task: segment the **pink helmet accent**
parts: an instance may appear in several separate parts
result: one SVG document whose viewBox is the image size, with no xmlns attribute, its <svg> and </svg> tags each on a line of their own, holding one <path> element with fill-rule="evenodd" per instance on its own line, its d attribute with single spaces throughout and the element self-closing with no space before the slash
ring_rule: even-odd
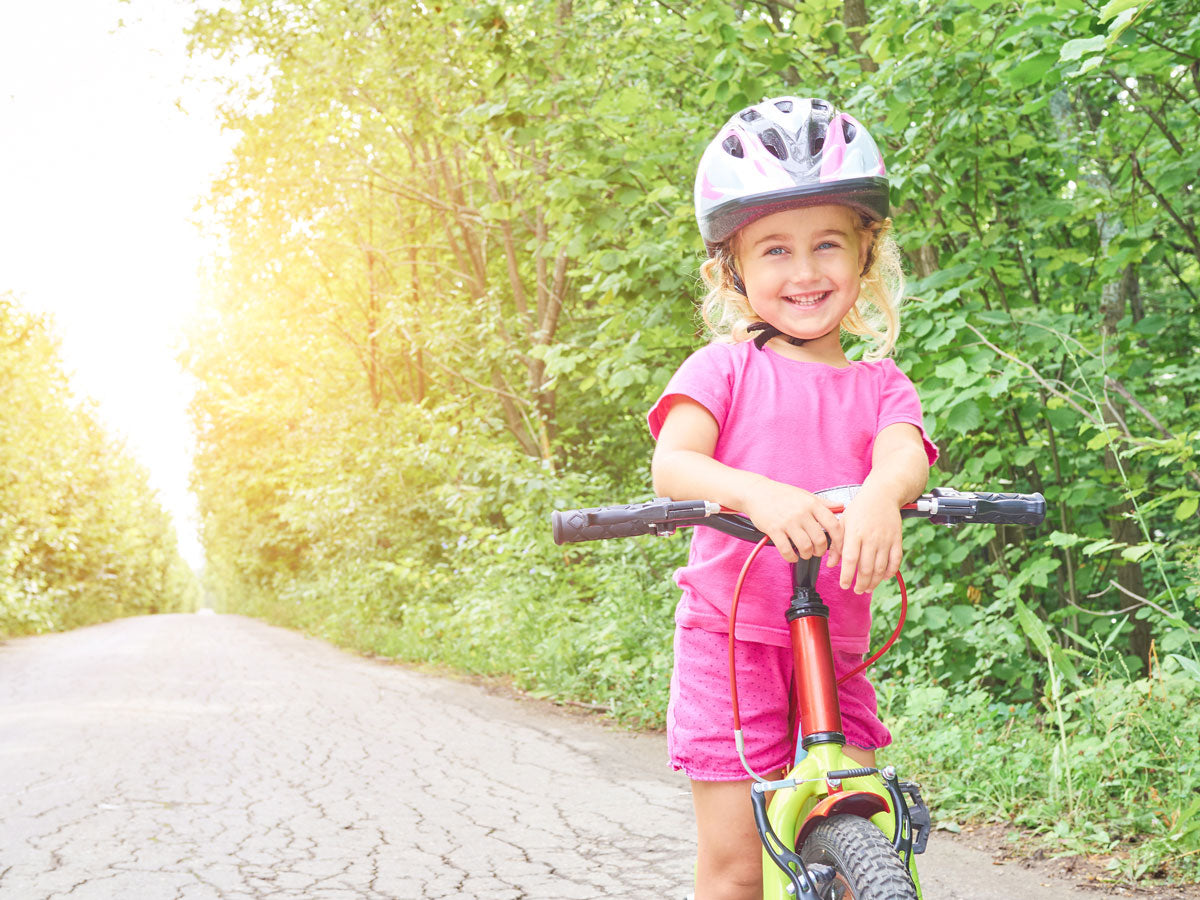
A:
<svg viewBox="0 0 1200 900">
<path fill-rule="evenodd" d="M 791 97 L 767 99 L 732 116 L 706 149 L 699 164 L 694 193 L 696 215 L 702 236 L 710 250 L 753 220 L 785 209 L 834 202 L 852 206 L 875 221 L 889 215 L 888 183 L 882 156 L 866 129 L 850 115 L 840 112 L 825 100 Z"/>
</svg>

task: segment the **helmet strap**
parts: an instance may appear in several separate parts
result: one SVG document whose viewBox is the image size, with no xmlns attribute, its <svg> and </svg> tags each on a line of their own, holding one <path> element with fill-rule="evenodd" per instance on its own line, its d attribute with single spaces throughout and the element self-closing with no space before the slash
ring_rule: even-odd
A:
<svg viewBox="0 0 1200 900">
<path fill-rule="evenodd" d="M 870 235 L 870 241 L 865 261 L 860 278 L 865 278 L 872 268 L 876 260 L 876 253 L 881 239 L 889 230 L 891 226 L 891 220 L 887 219 L 882 222 L 864 224 Z"/>
<path fill-rule="evenodd" d="M 860 278 L 864 278 L 870 270 L 874 263 L 875 249 L 875 240 L 872 240 L 871 246 L 869 246 L 864 266 L 860 274 Z"/>
<path fill-rule="evenodd" d="M 748 296 L 743 282 L 738 273 L 731 267 L 730 272 L 731 271 L 733 286 L 736 291 L 743 296 Z"/>
<path fill-rule="evenodd" d="M 774 326 L 764 321 L 759 321 L 747 326 L 747 333 L 759 332 L 753 340 L 758 349 L 762 350 L 767 342 L 777 336 L 783 336 L 788 343 L 797 346 L 803 346 L 811 340 L 798 338 L 784 333 Z"/>
</svg>

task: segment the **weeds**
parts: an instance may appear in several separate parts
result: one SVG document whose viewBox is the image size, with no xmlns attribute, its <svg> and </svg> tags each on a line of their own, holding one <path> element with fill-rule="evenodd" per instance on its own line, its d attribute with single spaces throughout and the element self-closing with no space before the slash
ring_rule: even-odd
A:
<svg viewBox="0 0 1200 900">
<path fill-rule="evenodd" d="M 887 756 L 902 772 L 925 783 L 935 815 L 956 820 L 1009 823 L 1032 831 L 1061 853 L 1109 854 L 1114 878 L 1131 881 L 1146 877 L 1191 881 L 1200 876 L 1200 770 L 1195 751 L 1200 742 L 1200 686 L 1171 662 L 1147 678 L 1129 681 L 1107 677 L 1061 696 L 1062 729 L 1050 698 L 1041 704 L 996 704 L 986 691 L 912 685 L 895 679 L 880 683 L 881 712 L 896 738 Z M 1064 753 L 1079 790 L 1068 803 L 1053 771 L 1059 753 Z"/>
</svg>

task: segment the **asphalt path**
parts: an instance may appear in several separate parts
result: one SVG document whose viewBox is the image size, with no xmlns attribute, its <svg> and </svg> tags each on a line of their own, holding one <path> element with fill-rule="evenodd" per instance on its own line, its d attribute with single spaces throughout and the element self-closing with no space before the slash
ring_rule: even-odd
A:
<svg viewBox="0 0 1200 900">
<path fill-rule="evenodd" d="M 694 843 L 688 784 L 665 765 L 665 740 L 659 735 L 631 734 L 600 721 L 345 652 L 319 641 L 235 615 L 168 615 L 125 619 L 67 633 L 12 640 L 0 646 L 0 898 L 178 898 L 357 898 L 523 900 L 682 898 L 687 894 Z M 920 869 L 929 900 L 1100 896 L 1013 864 L 997 865 L 989 854 L 936 835 Z"/>
</svg>

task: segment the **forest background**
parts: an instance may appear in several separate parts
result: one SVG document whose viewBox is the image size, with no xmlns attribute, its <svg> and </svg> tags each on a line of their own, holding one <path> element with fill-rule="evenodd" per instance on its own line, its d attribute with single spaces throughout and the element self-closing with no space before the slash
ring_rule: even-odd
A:
<svg viewBox="0 0 1200 900">
<path fill-rule="evenodd" d="M 941 824 L 996 820 L 1039 833 L 1060 850 L 1104 854 L 1116 878 L 1194 880 L 1200 870 L 1200 470 L 1200 324 L 1195 312 L 1200 281 L 1200 6 L 1183 0 L 892 1 L 679 0 L 675 2 L 398 3 L 379 0 L 236 0 L 197 15 L 191 52 L 229 64 L 225 124 L 243 137 L 208 202 L 228 248 L 209 273 L 212 295 L 183 355 L 200 387 L 193 406 L 207 588 L 221 608 L 309 630 L 368 652 L 500 677 L 535 695 L 599 708 L 632 725 L 660 725 L 668 691 L 675 568 L 686 555 L 686 536 L 556 549 L 549 536 L 550 510 L 648 499 L 651 444 L 643 415 L 679 362 L 704 340 L 694 309 L 702 251 L 691 208 L 691 183 L 702 148 L 730 114 L 769 95 L 821 96 L 848 110 L 869 128 L 888 160 L 894 218 L 911 277 L 897 361 L 917 384 L 941 455 L 931 485 L 1044 492 L 1051 512 L 1041 529 L 907 527 L 905 569 L 912 606 L 904 637 L 875 669 L 883 714 L 897 738 L 888 759 L 926 786 Z M 66 559 L 4 537 L 1 612 L 32 604 L 46 590 L 17 591 L 45 560 Z M 876 644 L 893 628 L 900 600 L 893 586 L 875 592 Z M 4 306 L 7 355 L 32 325 Z"/>
<path fill-rule="evenodd" d="M 199 584 L 179 552 L 175 527 L 150 483 L 149 475 L 123 442 L 111 436 L 92 401 L 78 399 L 71 387 L 53 319 L 26 311 L 17 296 L 0 290 L 0 488 L 0 640 L 9 635 L 70 629 L 122 616 L 194 610 L 199 600 Z"/>
</svg>

